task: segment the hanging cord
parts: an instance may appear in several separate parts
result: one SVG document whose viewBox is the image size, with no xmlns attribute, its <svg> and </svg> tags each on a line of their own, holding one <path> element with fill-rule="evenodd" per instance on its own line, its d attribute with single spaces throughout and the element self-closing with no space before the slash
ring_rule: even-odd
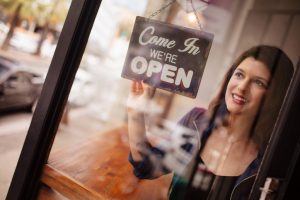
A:
<svg viewBox="0 0 300 200">
<path fill-rule="evenodd" d="M 159 9 L 153 13 L 148 17 L 150 19 L 159 14 L 164 10 L 171 5 L 177 1 L 175 0 L 173 0 L 171 1 Z"/>
<path fill-rule="evenodd" d="M 195 15 L 198 25 L 201 31 L 203 30 L 203 27 L 201 23 L 197 14 L 197 12 L 194 6 L 193 0 L 190 0 L 191 6 L 193 10 L 193 14 Z M 208 1 L 202 1 L 204 2 L 208 4 Z M 202 8 L 206 6 L 206 5 L 201 6 L 203 7 L 199 7 Z"/>
<path fill-rule="evenodd" d="M 147 18 L 150 19 L 159 14 L 171 5 L 177 1 L 175 0 L 171 0 L 171 1 L 153 13 Z M 194 6 L 193 0 L 191 0 L 189 1 L 191 5 L 191 6 L 193 10 L 193 14 L 195 15 L 196 19 L 197 22 L 200 30 L 201 32 L 203 29 L 203 27 L 199 18 L 197 14 L 197 12 Z M 208 4 L 208 1 L 206 0 L 204 0 L 202 1 Z M 203 7 L 199 7 L 202 8 L 206 6 L 206 5 L 201 6 Z M 187 2 L 188 2 L 188 0 L 186 0 Z"/>
</svg>

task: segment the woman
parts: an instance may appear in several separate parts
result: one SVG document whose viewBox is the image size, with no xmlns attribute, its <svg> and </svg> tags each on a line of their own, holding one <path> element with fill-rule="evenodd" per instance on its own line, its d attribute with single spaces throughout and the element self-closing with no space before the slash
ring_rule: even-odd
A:
<svg viewBox="0 0 300 200">
<path fill-rule="evenodd" d="M 198 163 L 186 171 L 190 171 L 188 179 L 193 181 L 188 182 L 175 175 L 170 188 L 170 199 L 206 199 L 206 195 L 200 189 L 195 178 L 200 168 L 204 166 L 208 174 L 213 173 L 215 182 L 212 187 L 212 191 L 207 198 L 214 199 L 218 199 L 215 194 L 225 192 L 221 199 L 228 199 L 232 193 L 233 188 L 237 191 L 245 185 L 249 184 L 249 178 L 256 174 L 279 111 L 293 73 L 293 66 L 291 61 L 282 50 L 271 46 L 261 45 L 250 49 L 243 53 L 230 68 L 226 74 L 222 85 L 219 92 L 209 105 L 208 110 L 201 108 L 195 108 L 184 116 L 178 123 L 201 134 L 201 146 L 192 163 Z M 131 153 L 128 159 L 134 167 L 134 172 L 137 177 L 151 179 L 166 173 L 170 172 L 168 169 L 156 170 L 155 163 L 149 158 L 149 154 L 145 153 L 150 151 L 153 158 L 153 155 L 162 156 L 160 151 L 151 145 L 147 139 L 145 133 L 144 110 L 137 109 L 141 104 L 134 108 L 129 107 L 128 114 L 129 137 Z M 134 82 L 130 99 L 137 102 L 141 99 L 147 100 L 142 83 L 138 82 Z M 237 196 L 246 195 L 252 187 L 245 187 L 244 191 L 240 192 Z M 218 185 L 218 181 L 228 183 L 225 189 Z M 185 188 L 189 184 L 189 192 L 185 193 Z M 233 194 L 234 199 L 236 194 Z"/>
</svg>

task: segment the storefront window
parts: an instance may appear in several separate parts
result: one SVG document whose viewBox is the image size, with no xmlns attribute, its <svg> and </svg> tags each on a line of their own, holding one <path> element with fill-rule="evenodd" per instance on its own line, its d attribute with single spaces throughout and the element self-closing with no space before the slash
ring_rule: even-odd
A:
<svg viewBox="0 0 300 200">
<path fill-rule="evenodd" d="M 258 3 L 253 2 L 241 3 L 237 1 L 216 1 L 208 4 L 204 1 L 195 1 L 103 0 L 100 7 L 63 113 L 49 157 L 41 177 L 41 182 L 48 187 L 40 186 L 39 200 L 46 196 L 62 196 L 72 199 L 82 198 L 87 199 L 230 199 L 239 199 L 248 197 L 257 174 L 294 70 L 296 47 L 290 47 L 288 42 L 297 40 L 293 31 L 299 31 L 294 22 L 299 19 L 298 14 L 286 12 L 280 13 L 270 7 L 268 12 L 262 12 Z M 271 31 L 283 22 L 274 18 L 289 21 L 284 25 L 285 35 L 277 34 Z M 259 30 L 253 26 L 261 26 Z"/>
</svg>

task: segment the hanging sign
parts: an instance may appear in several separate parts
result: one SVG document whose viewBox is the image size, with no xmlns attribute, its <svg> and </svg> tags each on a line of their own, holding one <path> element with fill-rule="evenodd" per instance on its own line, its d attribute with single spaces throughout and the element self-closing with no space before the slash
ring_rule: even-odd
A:
<svg viewBox="0 0 300 200">
<path fill-rule="evenodd" d="M 193 98 L 196 97 L 204 69 L 209 53 L 213 38 L 213 35 L 209 33 L 197 30 L 169 24 L 162 22 L 141 17 L 137 17 L 135 23 L 122 73 L 123 78 L 134 80 L 142 80 L 146 83 L 154 87 L 159 88 Z"/>
</svg>

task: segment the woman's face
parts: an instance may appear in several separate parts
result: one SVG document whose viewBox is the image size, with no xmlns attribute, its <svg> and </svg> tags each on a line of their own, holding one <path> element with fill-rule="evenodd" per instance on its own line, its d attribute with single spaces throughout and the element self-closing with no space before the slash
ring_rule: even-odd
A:
<svg viewBox="0 0 300 200">
<path fill-rule="evenodd" d="M 254 117 L 259 109 L 261 101 L 265 93 L 266 93 L 271 75 L 269 70 L 267 66 L 263 63 L 257 60 L 252 57 L 248 57 L 241 62 L 236 69 L 231 77 L 227 86 L 225 97 L 227 108 L 231 114 L 239 115 L 240 114 L 246 115 L 250 117 Z"/>
</svg>

